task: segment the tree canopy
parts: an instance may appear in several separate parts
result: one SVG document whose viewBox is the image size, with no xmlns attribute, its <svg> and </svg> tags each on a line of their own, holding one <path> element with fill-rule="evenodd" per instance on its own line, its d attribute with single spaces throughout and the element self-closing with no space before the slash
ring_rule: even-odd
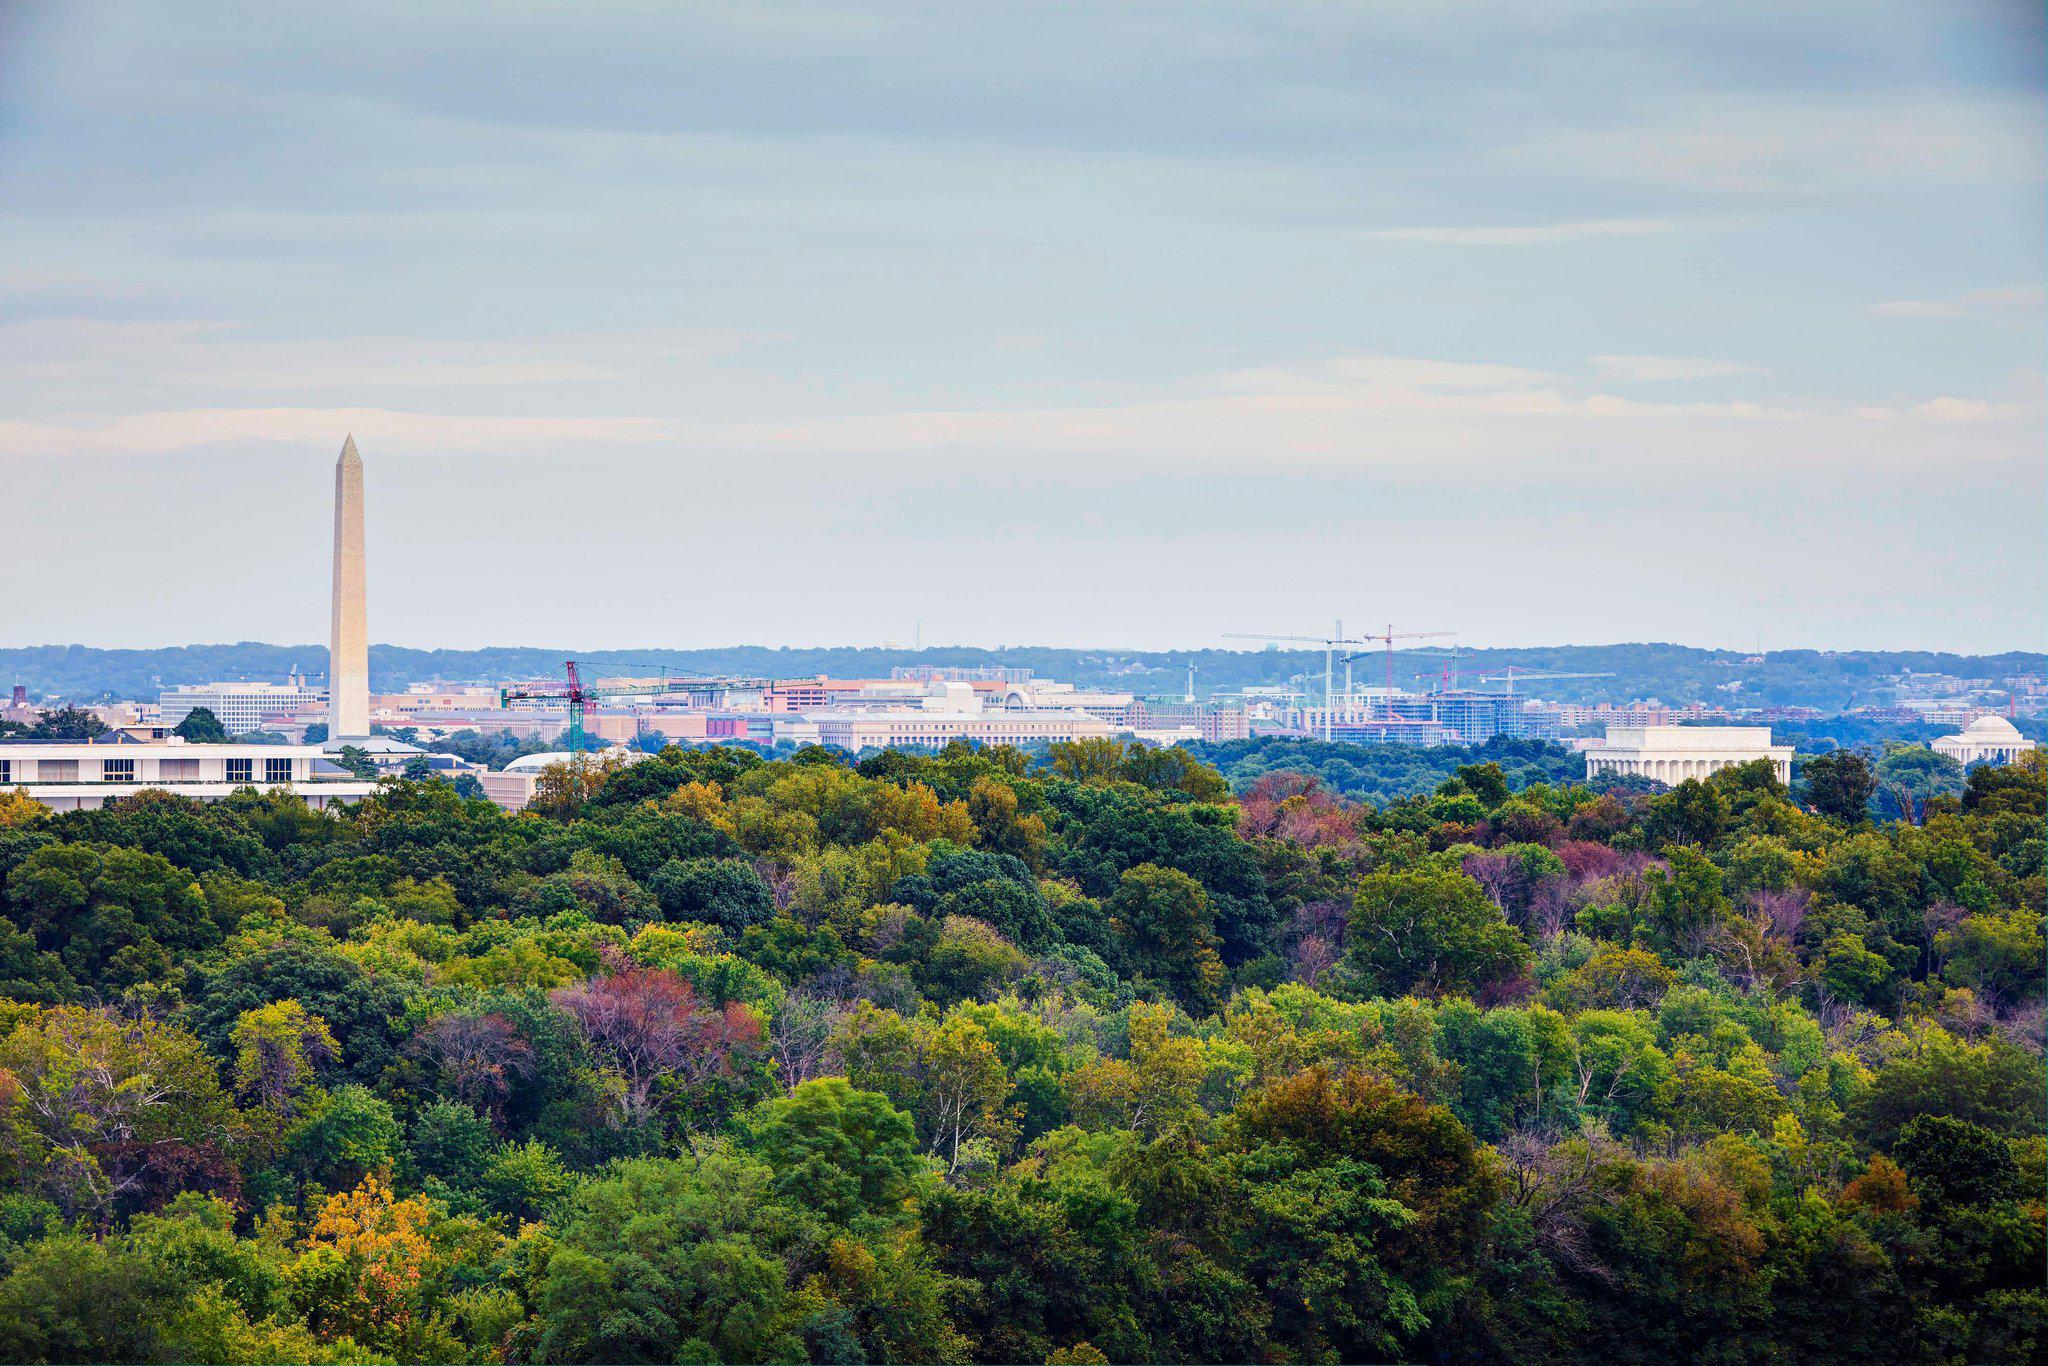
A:
<svg viewBox="0 0 2048 1366">
<path fill-rule="evenodd" d="M 2036 1361 L 2044 1349 L 2044 821 L 2048 764 L 1949 772 L 1899 756 L 1809 764 L 1796 794 L 1756 765 L 1658 791 L 1590 790 L 1538 745 L 1513 742 L 1351 779 L 1252 744 L 1229 776 L 1194 755 L 1111 744 L 846 756 L 675 749 L 592 772 L 517 816 L 416 772 L 327 810 L 253 788 L 208 805 L 154 792 L 66 814 L 0 795 L 0 1354 L 19 1360 L 309 1362 L 1686 1360 Z"/>
</svg>

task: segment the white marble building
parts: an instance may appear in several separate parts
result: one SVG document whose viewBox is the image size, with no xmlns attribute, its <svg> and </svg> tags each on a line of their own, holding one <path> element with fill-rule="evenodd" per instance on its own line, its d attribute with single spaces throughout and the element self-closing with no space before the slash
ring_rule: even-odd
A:
<svg viewBox="0 0 2048 1366">
<path fill-rule="evenodd" d="M 110 799 L 154 788 L 201 800 L 217 800 L 240 788 L 288 788 L 317 808 L 337 800 L 357 800 L 376 790 L 376 783 L 333 772 L 318 745 L 188 744 L 174 737 L 161 742 L 0 740 L 0 789 L 18 788 L 53 810 L 97 809 Z"/>
<path fill-rule="evenodd" d="M 1603 774 L 1636 774 L 1671 786 L 1727 768 L 1761 759 L 1770 759 L 1779 782 L 1790 785 L 1793 747 L 1773 744 L 1769 727 L 1705 726 L 1609 726 L 1603 739 L 1585 750 L 1588 779 Z"/>
<path fill-rule="evenodd" d="M 2035 742 L 2022 736 L 2006 718 L 1993 715 L 1978 718 L 1958 734 L 1937 738 L 1930 743 L 1933 750 L 1956 760 L 1965 767 L 1982 762 L 2005 764 L 2036 748 Z"/>
</svg>

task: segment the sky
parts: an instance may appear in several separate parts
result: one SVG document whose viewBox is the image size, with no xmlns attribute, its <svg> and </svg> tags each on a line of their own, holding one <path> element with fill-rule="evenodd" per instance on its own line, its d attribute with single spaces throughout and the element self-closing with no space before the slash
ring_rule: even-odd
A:
<svg viewBox="0 0 2048 1366">
<path fill-rule="evenodd" d="M 0 645 L 325 639 L 332 459 L 351 430 L 367 463 L 371 638 L 420 647 L 927 644 L 1201 647 L 1235 632 L 1322 633 L 1330 624 L 1456 631 L 1472 646 L 1659 640 L 1718 647 L 2041 649 L 2048 633 L 2045 39 L 2038 4 L 1987 0 L 1639 0 L 1076 3 L 210 4 L 177 7 L 0 1 Z"/>
</svg>

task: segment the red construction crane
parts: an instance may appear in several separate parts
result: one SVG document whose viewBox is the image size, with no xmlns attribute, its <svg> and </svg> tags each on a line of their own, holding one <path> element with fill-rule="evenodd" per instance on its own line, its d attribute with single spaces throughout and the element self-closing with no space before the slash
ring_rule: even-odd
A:
<svg viewBox="0 0 2048 1366">
<path fill-rule="evenodd" d="M 616 683 L 612 686 L 586 686 L 581 682 L 577 662 L 569 659 L 565 664 L 566 685 L 527 685 L 502 689 L 501 706 L 513 701 L 541 701 L 566 703 L 568 710 L 566 742 L 574 763 L 579 766 L 585 761 L 585 707 L 609 697 L 627 697 L 658 693 L 692 693 L 715 692 L 729 688 L 765 684 L 765 680 L 728 678 L 669 678 L 664 675 L 656 681 Z"/>
<path fill-rule="evenodd" d="M 516 700 L 566 702 L 568 709 L 567 745 L 574 764 L 581 766 L 585 748 L 584 714 L 586 705 L 593 700 L 592 694 L 582 685 L 576 661 L 565 661 L 566 686 L 532 685 L 501 689 L 501 706 Z"/>
<path fill-rule="evenodd" d="M 1385 696 L 1383 703 L 1386 710 L 1386 719 L 1393 720 L 1393 685 L 1394 655 L 1393 644 L 1396 639 L 1413 639 L 1456 636 L 1456 631 L 1441 630 L 1396 632 L 1391 623 L 1383 633 L 1366 635 L 1367 640 L 1383 643 L 1385 650 Z"/>
</svg>

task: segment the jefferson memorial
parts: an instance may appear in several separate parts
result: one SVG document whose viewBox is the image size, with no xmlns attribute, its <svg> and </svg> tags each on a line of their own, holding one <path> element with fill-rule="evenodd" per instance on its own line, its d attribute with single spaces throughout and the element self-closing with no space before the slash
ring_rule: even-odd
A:
<svg viewBox="0 0 2048 1366">
<path fill-rule="evenodd" d="M 1973 721 L 1960 733 L 1935 739 L 1930 743 L 1933 750 L 1956 760 L 1965 767 L 1981 762 L 2000 764 L 2010 763 L 2021 755 L 2036 748 L 2035 742 L 2022 736 L 2006 718 L 1988 714 Z"/>
</svg>

